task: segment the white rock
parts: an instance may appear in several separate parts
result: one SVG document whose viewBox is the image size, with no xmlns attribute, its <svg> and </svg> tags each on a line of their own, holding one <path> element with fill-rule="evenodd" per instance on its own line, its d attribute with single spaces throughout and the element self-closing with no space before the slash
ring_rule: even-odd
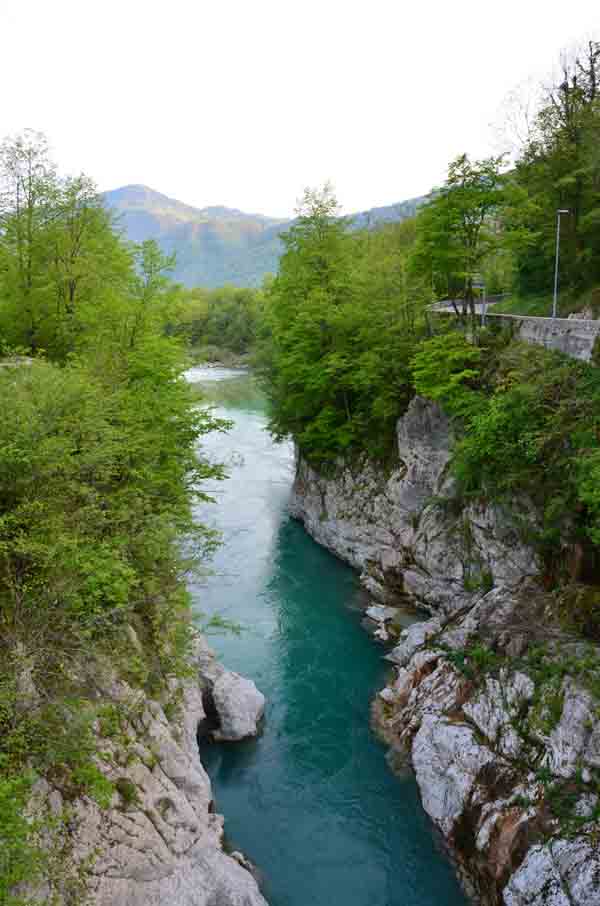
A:
<svg viewBox="0 0 600 906">
<path fill-rule="evenodd" d="M 513 726 L 513 721 L 522 702 L 531 698 L 535 688 L 533 682 L 522 673 L 509 677 L 505 670 L 501 675 L 500 681 L 491 677 L 487 677 L 483 686 L 476 696 L 464 704 L 463 711 L 489 741 L 503 756 L 514 759 L 519 758 L 523 753 L 524 742 Z"/>
<path fill-rule="evenodd" d="M 428 642 L 427 641 L 439 633 L 441 629 L 441 623 L 436 617 L 428 621 L 415 623 L 402 631 L 399 642 L 387 656 L 387 659 L 391 661 L 399 667 L 405 666 L 410 660 L 416 651 Z"/>
<path fill-rule="evenodd" d="M 391 703 L 395 700 L 396 696 L 393 689 L 389 687 L 384 687 L 384 689 L 380 690 L 378 694 L 380 699 L 387 703 Z"/>
<path fill-rule="evenodd" d="M 399 465 L 387 476 L 365 459 L 359 469 L 340 468 L 335 476 L 321 476 L 300 457 L 290 507 L 291 513 L 303 522 L 307 530 L 318 542 L 361 571 L 361 582 L 373 596 L 385 604 L 393 604 L 406 593 L 433 613 L 454 614 L 475 596 L 464 588 L 464 576 L 470 572 L 483 578 L 488 571 L 497 585 L 516 586 L 525 576 L 538 575 L 539 569 L 536 554 L 516 537 L 511 514 L 500 507 L 470 505 L 464 514 L 471 528 L 467 544 L 460 519 L 448 509 L 433 502 L 433 498 L 446 496 L 453 491 L 447 475 L 452 439 L 449 421 L 437 405 L 417 397 L 412 400 L 406 413 L 397 423 Z M 518 505 L 531 517 L 531 509 L 521 500 Z"/>
<path fill-rule="evenodd" d="M 201 763 L 196 736 L 197 728 L 205 716 L 200 681 L 188 680 L 179 687 L 172 683 L 172 692 L 182 693 L 180 713 L 168 719 L 160 702 L 146 701 L 142 713 L 135 707 L 130 714 L 126 732 L 131 741 L 128 758 L 123 758 L 112 739 L 102 739 L 100 748 L 115 755 L 112 762 L 101 763 L 102 770 L 120 791 L 114 795 L 110 808 L 101 810 L 93 800 L 84 798 L 68 804 L 72 810 L 68 839 L 73 845 L 71 859 L 73 870 L 90 860 L 89 896 L 94 906 L 267 906 L 252 875 L 234 859 L 222 851 L 222 817 L 214 813 L 210 781 Z M 40 784 L 36 791 L 43 801 L 37 804 L 58 816 L 65 804 L 58 790 Z M 108 684 L 113 698 L 124 704 L 138 702 L 139 695 L 113 677 Z M 207 673 L 215 676 L 222 668 L 212 662 L 207 647 L 199 643 Z M 45 889 L 29 893 L 50 900 L 51 892 Z"/>
<path fill-rule="evenodd" d="M 412 759 L 425 810 L 446 835 L 450 835 L 458 818 L 462 815 L 476 786 L 479 773 L 484 766 L 495 760 L 494 753 L 477 743 L 472 730 L 468 726 L 450 723 L 433 715 L 425 717 L 414 740 L 412 751 Z"/>
<path fill-rule="evenodd" d="M 595 716 L 592 697 L 587 691 L 578 687 L 567 679 L 563 685 L 564 699 L 562 714 L 557 726 L 553 729 L 547 741 L 548 751 L 543 762 L 556 775 L 566 779 L 574 776 L 580 764 L 590 734 L 589 726 L 593 725 Z"/>
<path fill-rule="evenodd" d="M 503 892 L 504 906 L 600 906 L 600 852 L 584 839 L 580 838 L 575 840 L 562 840 L 544 845 L 533 846 L 520 867 L 511 878 Z"/>
<path fill-rule="evenodd" d="M 217 679 L 212 688 L 212 694 L 214 702 L 220 721 L 220 727 L 212 734 L 216 740 L 227 741 L 237 741 L 257 734 L 259 722 L 264 713 L 265 699 L 252 680 L 245 678 L 232 671 L 224 671 Z"/>
<path fill-rule="evenodd" d="M 394 620 L 398 615 L 399 609 L 377 604 L 369 606 L 366 610 L 366 615 L 375 622 L 382 623 Z"/>
</svg>

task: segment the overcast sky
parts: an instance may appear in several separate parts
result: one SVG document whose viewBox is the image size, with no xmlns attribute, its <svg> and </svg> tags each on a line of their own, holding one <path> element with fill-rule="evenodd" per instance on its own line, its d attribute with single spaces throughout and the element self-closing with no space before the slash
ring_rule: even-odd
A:
<svg viewBox="0 0 600 906">
<path fill-rule="evenodd" d="M 562 47 L 600 31 L 599 0 L 453 0 L 210 0 L 0 0 L 0 137 L 28 127 L 46 132 L 62 171 L 89 173 L 102 189 L 140 182 L 194 205 L 221 204 L 274 215 L 290 215 L 303 188 L 331 180 L 347 212 L 421 195 L 443 180 L 448 161 L 463 150 L 479 157 L 496 149 L 492 124 L 507 93 L 530 75 L 541 77 L 551 69 Z"/>
</svg>

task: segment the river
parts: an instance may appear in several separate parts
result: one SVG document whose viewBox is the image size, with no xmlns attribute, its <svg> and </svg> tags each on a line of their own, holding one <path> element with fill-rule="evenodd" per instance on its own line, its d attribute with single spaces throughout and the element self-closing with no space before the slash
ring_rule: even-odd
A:
<svg viewBox="0 0 600 906">
<path fill-rule="evenodd" d="M 212 780 L 218 810 L 226 815 L 226 833 L 229 844 L 244 851 L 263 873 L 263 891 L 272 906 L 464 906 L 466 901 L 447 861 L 437 848 L 431 826 L 420 805 L 414 777 L 393 775 L 386 762 L 385 750 L 369 728 L 369 707 L 373 696 L 384 683 L 386 667 L 382 652 L 360 625 L 365 601 L 355 572 L 318 546 L 285 511 L 293 476 L 293 454 L 290 444 L 274 444 L 265 430 L 264 406 L 249 376 L 221 369 L 194 368 L 187 374 L 217 406 L 217 414 L 234 421 L 230 432 L 206 438 L 203 447 L 208 456 L 227 464 L 229 479 L 209 486 L 218 504 L 198 506 L 198 518 L 218 529 L 224 537 L 210 574 L 190 584 L 198 623 L 214 613 L 242 625 L 241 635 L 217 631 L 210 642 L 226 666 L 253 679 L 268 699 L 263 731 L 255 741 L 203 746 L 202 758 Z"/>
</svg>

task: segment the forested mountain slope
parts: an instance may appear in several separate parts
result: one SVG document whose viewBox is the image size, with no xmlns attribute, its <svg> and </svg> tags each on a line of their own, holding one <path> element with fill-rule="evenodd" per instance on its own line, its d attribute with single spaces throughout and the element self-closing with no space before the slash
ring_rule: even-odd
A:
<svg viewBox="0 0 600 906">
<path fill-rule="evenodd" d="M 279 235 L 292 221 L 248 213 L 218 205 L 199 209 L 170 198 L 143 185 L 129 185 L 104 193 L 105 202 L 120 216 L 120 222 L 127 238 L 136 242 L 154 238 L 166 254 L 176 253 L 177 258 L 173 278 L 188 286 L 218 287 L 226 283 L 238 286 L 259 286 L 266 274 L 276 272 L 282 248 Z M 356 214 L 356 224 L 361 227 L 379 223 L 400 221 L 414 214 L 420 199 L 412 199 L 398 204 L 374 209 Z"/>
</svg>

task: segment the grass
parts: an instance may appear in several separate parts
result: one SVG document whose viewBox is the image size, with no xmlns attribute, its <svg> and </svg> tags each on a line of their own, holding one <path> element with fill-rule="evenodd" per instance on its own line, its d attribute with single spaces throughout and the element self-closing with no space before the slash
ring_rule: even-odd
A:
<svg viewBox="0 0 600 906">
<path fill-rule="evenodd" d="M 514 314 L 528 316 L 551 316 L 552 312 L 553 298 L 551 293 L 522 297 L 514 295 L 490 308 L 490 313 L 497 314 Z M 559 294 L 557 308 L 558 317 L 568 317 L 569 314 L 580 311 L 584 308 L 590 307 L 595 318 L 600 317 L 600 287 L 595 287 L 575 296 L 569 289 Z"/>
</svg>

